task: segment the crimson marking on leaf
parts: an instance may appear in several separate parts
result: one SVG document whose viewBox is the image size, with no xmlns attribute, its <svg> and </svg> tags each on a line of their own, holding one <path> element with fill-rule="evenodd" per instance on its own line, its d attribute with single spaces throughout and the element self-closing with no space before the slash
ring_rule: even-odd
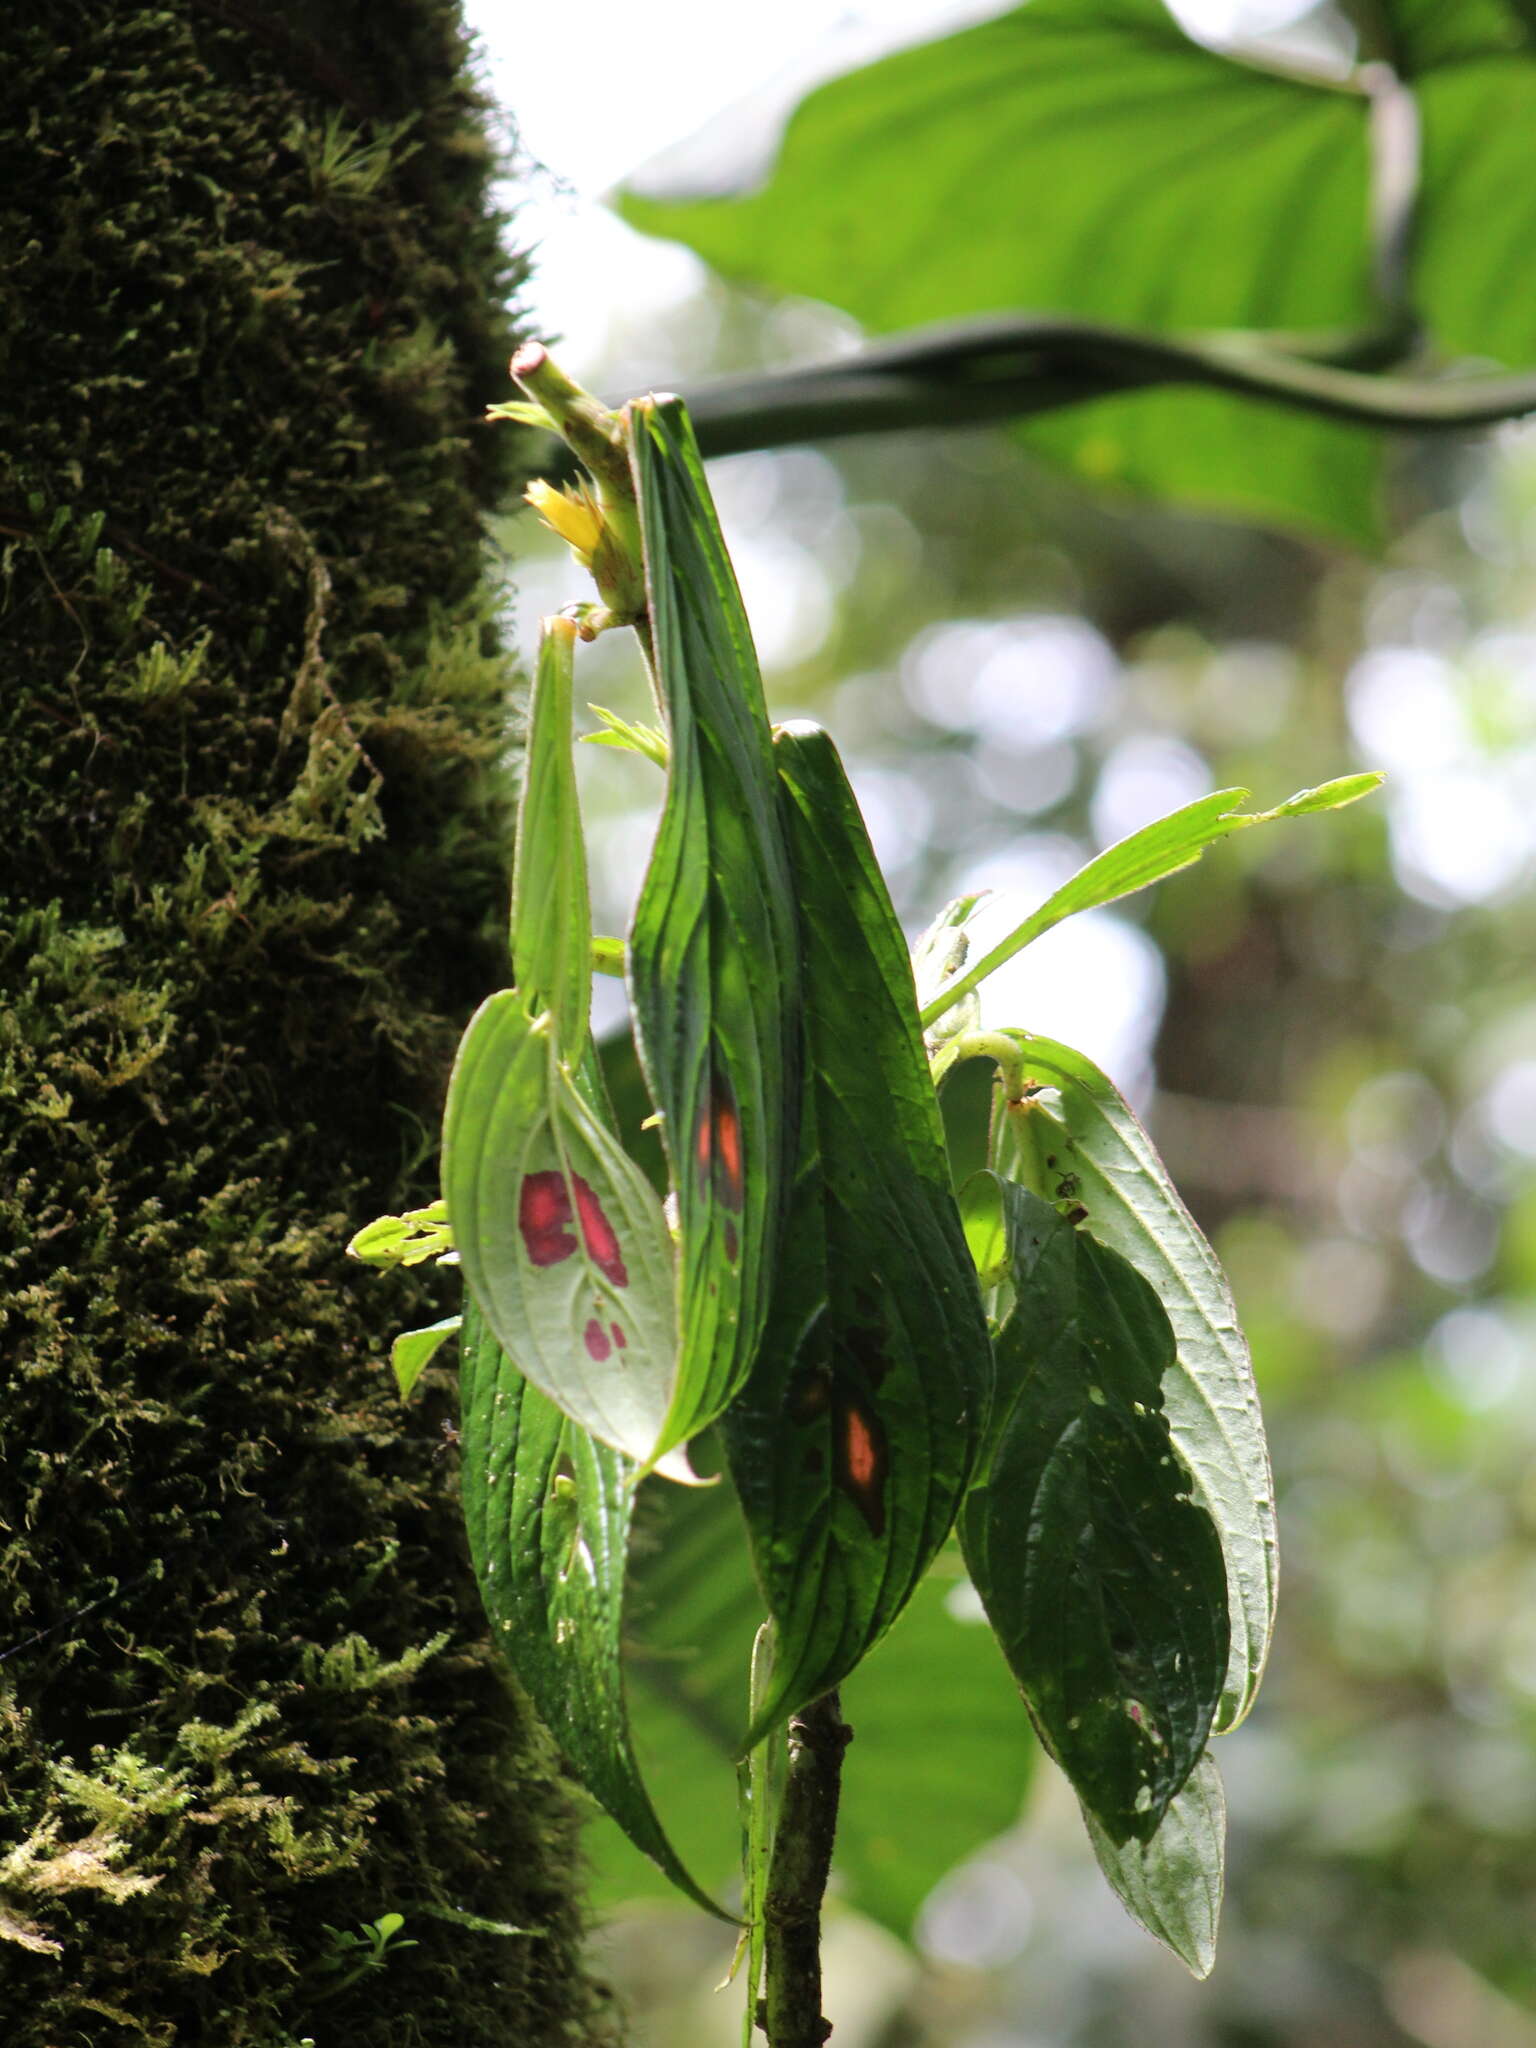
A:
<svg viewBox="0 0 1536 2048">
<path fill-rule="evenodd" d="M 617 1235 L 606 1216 L 598 1196 L 585 1179 L 578 1174 L 573 1177 L 583 1236 L 589 1253 L 599 1270 L 617 1287 L 628 1286 L 628 1276 Z"/>
<path fill-rule="evenodd" d="M 739 1243 L 737 1231 L 732 1221 L 728 1217 L 724 1223 L 723 1244 L 727 1260 L 734 1264 L 739 1254 Z"/>
<path fill-rule="evenodd" d="M 710 1098 L 700 1116 L 695 1132 L 694 1147 L 700 1192 L 707 1195 L 711 1189 L 725 1206 L 738 1212 L 743 1208 L 744 1188 L 739 1115 L 733 1091 L 724 1076 L 718 1073 L 713 1076 Z"/>
<path fill-rule="evenodd" d="M 609 1325 L 610 1331 L 614 1346 L 618 1349 L 627 1349 L 627 1338 L 621 1326 L 616 1322 Z"/>
<path fill-rule="evenodd" d="M 889 1467 L 888 1448 L 883 1429 L 874 1413 L 846 1400 L 839 1404 L 836 1481 L 853 1501 L 875 1537 L 883 1536 L 885 1525 L 884 1489 Z"/>
<path fill-rule="evenodd" d="M 597 1362 L 606 1361 L 612 1348 L 608 1335 L 597 1318 L 593 1317 L 586 1324 L 583 1335 L 585 1346 L 590 1356 Z"/>
<path fill-rule="evenodd" d="M 523 1181 L 519 1199 L 519 1225 L 530 1261 L 537 1267 L 555 1265 L 577 1251 L 576 1237 L 567 1229 L 571 1221 L 570 1195 L 563 1174 L 557 1170 L 544 1170 L 528 1174 Z"/>
</svg>

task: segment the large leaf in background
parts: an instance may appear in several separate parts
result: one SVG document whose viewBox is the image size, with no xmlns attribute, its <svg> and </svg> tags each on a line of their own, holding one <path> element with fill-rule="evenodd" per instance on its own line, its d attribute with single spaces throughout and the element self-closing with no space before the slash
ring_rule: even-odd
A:
<svg viewBox="0 0 1536 2048">
<path fill-rule="evenodd" d="M 1226 1677 L 1229 1643 L 1227 1595 L 1220 1537 L 1173 1451 L 1160 1384 L 1175 1355 L 1173 1332 L 1157 1295 L 1129 1262 L 1102 1247 L 1030 1190 L 1005 1183 L 1002 1196 L 1015 1306 L 997 1341 L 999 1415 L 985 1474 L 968 1497 L 960 1522 L 961 1544 L 976 1589 L 1048 1748 L 1063 1766 L 1083 1804 L 1115 1844 L 1149 1840 L 1202 1755 Z"/>
<path fill-rule="evenodd" d="M 1445 64 L 1528 51 L 1533 47 L 1532 22 L 1521 18 L 1519 6 L 1504 0 L 1383 0 L 1373 0 L 1368 26 L 1378 32 L 1385 56 L 1402 78 L 1411 79 Z"/>
<path fill-rule="evenodd" d="M 1178 1342 L 1178 1361 L 1163 1382 L 1163 1399 L 1176 1448 L 1194 1476 L 1196 1494 L 1215 1520 L 1224 1551 L 1231 1618 L 1231 1659 L 1217 1727 L 1227 1730 L 1243 1719 L 1259 1686 L 1273 1626 L 1278 1568 L 1272 1477 L 1249 1355 L 1228 1285 L 1210 1246 L 1180 1199 L 1148 1135 L 1111 1082 L 1085 1057 L 1049 1040 L 1011 1031 L 1021 1052 L 1024 1083 L 1048 1092 L 1028 1096 L 1002 1120 L 994 1162 L 1000 1172 L 1050 1197 L 1063 1187 L 1086 1209 L 1092 1235 L 1130 1261 L 1151 1284 L 1167 1312 Z"/>
<path fill-rule="evenodd" d="M 1419 79 L 1417 89 L 1423 127 L 1424 174 L 1416 241 L 1415 289 L 1418 308 L 1440 350 L 1521 367 L 1536 365 L 1536 299 L 1516 278 L 1524 279 L 1536 227 L 1536 180 L 1531 177 L 1531 136 L 1536 130 L 1536 54 L 1448 65 Z"/>
<path fill-rule="evenodd" d="M 1341 808 L 1374 791 L 1384 778 L 1377 772 L 1362 772 L 1299 792 L 1269 811 L 1245 814 L 1240 808 L 1252 792 L 1238 788 L 1210 793 L 1133 833 L 1096 856 L 1049 897 L 1010 934 L 974 963 L 967 960 L 966 924 L 973 911 L 987 900 L 985 894 L 955 901 L 918 943 L 923 975 L 921 1022 L 930 1027 L 1007 960 L 1068 916 L 1108 904 L 1190 866 L 1216 841 L 1252 826 Z M 934 965 L 954 959 L 956 970 L 929 991 Z M 930 1047 L 942 1046 L 952 1034 L 947 1030 L 929 1036 Z"/>
<path fill-rule="evenodd" d="M 591 977 L 591 930 L 586 861 L 573 757 L 573 653 L 577 630 L 571 620 L 554 615 L 542 623 L 524 759 L 524 782 L 518 806 L 512 893 L 511 942 L 514 981 L 529 1011 L 552 1010 L 556 1045 L 562 1057 L 574 1066 L 587 1043 Z"/>
<path fill-rule="evenodd" d="M 1107 320 L 1166 334 L 1195 329 L 1358 329 L 1379 323 L 1368 237 L 1368 139 L 1366 100 L 1350 88 L 1277 76 L 1220 57 L 1188 40 L 1156 0 L 1034 0 L 1009 14 L 859 69 L 814 91 L 794 114 L 770 180 L 747 197 L 664 201 L 628 192 L 622 210 L 636 227 L 685 241 L 729 277 L 835 304 L 878 333 L 988 311 L 1023 309 Z M 1204 392 L 1161 391 L 1100 400 L 1031 424 L 1026 438 L 1088 477 L 1219 510 L 1285 521 L 1355 541 L 1375 534 L 1377 441 L 1365 432 Z"/>
<path fill-rule="evenodd" d="M 800 1154 L 769 1322 L 749 1379 L 721 1421 L 729 1462 L 751 1536 L 755 1565 L 776 1630 L 775 1664 L 758 1731 L 837 1685 L 892 1623 L 948 1534 L 977 1456 L 990 1400 L 992 1355 L 977 1283 L 952 1194 L 938 1104 L 922 1045 L 907 947 L 836 750 L 825 731 L 799 724 L 781 729 L 774 744 L 801 925 L 805 1089 Z"/>
<path fill-rule="evenodd" d="M 629 941 L 628 977 L 638 1048 L 662 1123 L 679 1208 L 681 1251 L 678 1285 L 679 1365 L 664 1443 L 671 1445 L 700 1430 L 721 1411 L 744 1379 L 766 1318 L 797 1088 L 798 934 L 760 677 L 746 619 L 685 412 L 678 401 L 644 401 L 632 407 L 631 451 L 640 515 L 656 673 L 670 738 L 667 793 Z"/>
<path fill-rule="evenodd" d="M 474 1567 L 495 1639 L 582 1783 L 640 1851 L 707 1912 L 720 1910 L 690 1876 L 661 1827 L 639 1774 L 629 1732 L 620 1661 L 623 1596 L 634 1471 L 618 1454 L 595 1442 L 534 1389 L 511 1364 L 473 1304 L 466 1298 L 461 1346 L 462 1498 Z"/>
<path fill-rule="evenodd" d="M 1144 1844 L 1133 1838 L 1118 1846 L 1085 1808 L 1084 1820 L 1102 1871 L 1133 1917 L 1185 1963 L 1198 1979 L 1208 1976 L 1214 1964 L 1224 1881 L 1226 1824 L 1225 1799 L 1219 1770 L 1207 1752 L 1170 1806 L 1154 1836 Z"/>
<path fill-rule="evenodd" d="M 841 1689 L 842 1711 L 856 1735 L 844 1766 L 834 1864 L 835 1896 L 909 1940 L 921 1903 L 948 1870 L 1016 1823 L 1038 1751 L 1026 1713 L 990 1631 L 955 1594 L 966 1592 L 957 1551 L 947 1546 L 895 1625 Z M 727 1487 L 694 1490 L 647 1483 L 637 1513 L 627 1633 L 629 1694 L 638 1747 L 656 1803 L 689 1867 L 722 1892 L 739 1871 L 740 1839 L 729 1764 L 746 1723 L 748 1663 L 762 1607 L 736 1502 Z M 667 1894 L 663 1879 L 612 1827 L 600 1821 L 586 1832 L 599 1908 Z"/>
<path fill-rule="evenodd" d="M 676 1352 L 671 1247 L 660 1202 L 644 1175 L 598 1118 L 591 1094 L 572 1079 L 556 1054 L 550 1016 L 529 1017 L 517 991 L 503 991 L 489 998 L 472 1018 L 455 1060 L 444 1118 L 442 1186 L 467 1284 L 497 1338 L 537 1388 L 596 1437 L 640 1462 L 651 1458 L 668 1407 Z"/>
</svg>

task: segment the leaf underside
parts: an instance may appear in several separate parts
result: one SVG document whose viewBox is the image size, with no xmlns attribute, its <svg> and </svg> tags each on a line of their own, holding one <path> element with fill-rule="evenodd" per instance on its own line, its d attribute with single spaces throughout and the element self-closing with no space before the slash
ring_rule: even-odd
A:
<svg viewBox="0 0 1536 2048">
<path fill-rule="evenodd" d="M 1114 1843 L 1149 1839 L 1203 1753 L 1228 1666 L 1229 1626 L 1221 1545 L 1210 1516 L 1190 1494 L 1189 1475 L 1174 1454 L 1160 1389 L 1175 1348 L 1172 1331 L 1156 1294 L 1127 1261 L 1105 1249 L 1028 1189 L 1005 1183 L 1002 1198 L 1016 1306 L 997 1340 L 999 1420 L 984 1478 L 967 1499 L 960 1532 L 970 1573 L 1040 1731 L 1087 1807 Z"/>
<path fill-rule="evenodd" d="M 750 1532 L 756 1568 L 777 1631 L 773 1677 L 754 1733 L 840 1683 L 895 1619 L 949 1532 L 976 1458 L 991 1394 L 991 1352 L 980 1296 L 952 1194 L 936 1096 L 922 1047 L 907 949 L 850 788 L 828 735 L 810 726 L 781 730 L 775 745 L 803 937 L 804 1095 L 800 1152 L 769 1323 L 749 1379 L 721 1423 L 731 1469 Z"/>
<path fill-rule="evenodd" d="M 680 1443 L 719 1414 L 744 1379 L 765 1321 L 792 1130 L 799 976 L 796 920 L 758 668 L 741 602 L 685 411 L 677 400 L 632 406 L 631 456 L 640 514 L 656 674 L 668 728 L 668 783 L 661 818 L 629 938 L 628 979 L 637 1043 L 668 1151 L 682 1230 L 677 1312 L 681 1354 L 664 1444 Z"/>
<path fill-rule="evenodd" d="M 1226 1809 L 1220 1771 L 1207 1752 L 1173 1800 L 1155 1834 L 1145 1844 L 1133 1838 L 1118 1846 L 1085 1808 L 1085 1824 L 1101 1870 L 1133 1918 L 1180 1958 L 1197 1978 L 1207 1978 L 1214 1964 L 1224 1882 Z"/>
</svg>

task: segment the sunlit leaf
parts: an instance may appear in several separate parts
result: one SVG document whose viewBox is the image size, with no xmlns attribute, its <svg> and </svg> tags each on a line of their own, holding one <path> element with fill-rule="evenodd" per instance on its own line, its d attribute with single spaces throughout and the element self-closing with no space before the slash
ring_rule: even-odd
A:
<svg viewBox="0 0 1536 2048">
<path fill-rule="evenodd" d="M 557 616 L 543 620 L 524 760 L 524 783 L 518 807 L 512 895 L 511 939 L 514 981 L 530 1013 L 551 1012 L 558 1051 L 570 1065 L 581 1059 L 586 1043 L 591 981 L 591 933 L 586 861 L 573 759 L 573 654 L 577 631 L 569 619 Z"/>
<path fill-rule="evenodd" d="M 529 1018 L 516 991 L 502 991 L 483 1004 L 464 1034 L 450 1082 L 443 1132 L 443 1185 L 468 1287 L 498 1340 L 536 1388 L 602 1441 L 640 1462 L 650 1458 L 668 1408 L 675 1355 L 672 1255 L 661 1204 L 643 1173 L 603 1125 L 592 1100 L 557 1058 L 550 1018 Z"/>
<path fill-rule="evenodd" d="M 667 736 L 658 728 L 628 721 L 603 706 L 593 704 L 588 707 L 602 722 L 603 730 L 582 735 L 582 743 L 607 746 L 633 752 L 651 760 L 655 765 L 665 768 L 668 756 Z"/>
<path fill-rule="evenodd" d="M 1192 865 L 1216 841 L 1252 826 L 1338 809 L 1374 791 L 1384 778 L 1376 772 L 1363 772 L 1300 792 L 1268 811 L 1248 814 L 1240 809 L 1251 793 L 1241 788 L 1213 792 L 1135 832 L 1091 860 L 980 960 L 964 963 L 953 978 L 941 984 L 923 1005 L 922 1021 L 930 1030 L 930 1046 L 942 1046 L 946 1035 L 932 1036 L 932 1028 L 984 979 L 1038 937 L 1069 916 L 1108 904 Z M 964 939 L 965 907 L 986 902 L 984 896 L 964 899 L 947 910 L 948 959 L 960 954 Z M 939 947 L 925 936 L 930 957 L 938 957 Z"/>
<path fill-rule="evenodd" d="M 461 1329 L 462 1317 L 454 1314 L 432 1325 L 401 1333 L 394 1341 L 391 1350 L 391 1363 L 402 1399 L 408 1398 L 424 1370 L 446 1339 Z"/>
<path fill-rule="evenodd" d="M 1226 1673 L 1230 1640 L 1221 1541 L 1173 1448 L 1160 1387 L 1174 1356 L 1173 1332 L 1155 1292 L 1127 1261 L 1097 1243 L 1028 1189 L 1005 1184 L 1002 1195 L 1016 1305 L 997 1340 L 999 1419 L 985 1473 L 967 1499 L 960 1526 L 965 1558 L 977 1591 L 1044 1739 L 1088 1809 L 1115 1843 L 1149 1839 L 1203 1752 Z"/>
<path fill-rule="evenodd" d="M 1029 5 L 880 60 L 817 88 L 795 111 L 771 176 L 740 197 L 659 199 L 628 192 L 622 210 L 634 226 L 684 241 L 731 278 L 839 306 L 879 333 L 941 320 L 1019 309 L 1105 320 L 1164 334 L 1204 329 L 1359 329 L 1379 323 L 1368 235 L 1368 103 L 1350 86 L 1279 75 L 1221 57 L 1189 40 L 1157 0 L 1031 0 Z M 1100 399 L 1031 423 L 1025 437 L 1088 478 L 1237 514 L 1276 518 L 1358 541 L 1376 532 L 1377 438 L 1361 430 L 1269 409 L 1212 392 L 1161 390 Z"/>
<path fill-rule="evenodd" d="M 991 1353 L 980 1297 L 949 1182 L 941 1119 L 919 1032 L 907 949 L 851 790 L 827 734 L 799 725 L 781 730 L 775 745 L 803 935 L 804 1099 L 800 1153 L 770 1320 L 749 1379 L 721 1424 L 777 1639 L 764 1724 L 835 1687 L 894 1620 L 949 1532 L 978 1452 L 990 1397 Z"/>
<path fill-rule="evenodd" d="M 625 1572 L 634 1470 L 619 1454 L 596 1442 L 535 1390 L 511 1364 L 471 1300 L 466 1300 L 461 1347 L 462 1498 L 474 1566 L 495 1641 L 588 1792 L 669 1880 L 711 1913 L 721 1911 L 689 1875 L 660 1825 L 639 1774 L 631 1742 L 620 1662 Z"/>
<path fill-rule="evenodd" d="M 365 1263 L 383 1268 L 417 1265 L 431 1259 L 441 1261 L 453 1251 L 454 1241 L 444 1203 L 437 1201 L 418 1210 L 376 1218 L 356 1233 L 346 1247 L 347 1254 Z"/>
<path fill-rule="evenodd" d="M 894 1626 L 840 1690 L 843 1715 L 856 1732 L 843 1772 L 834 1866 L 839 1899 L 908 1940 L 923 1900 L 949 1870 L 1016 1822 L 1038 1751 L 1019 1693 L 964 1581 L 957 1550 L 948 1545 Z M 730 1795 L 729 1760 L 739 1747 L 745 1720 L 745 1675 L 763 1607 L 752 1573 L 739 1509 L 727 1488 L 693 1490 L 648 1483 L 641 1495 L 627 1630 L 629 1692 L 638 1748 L 658 1809 L 687 1862 L 704 1880 L 723 1889 L 740 1868 L 739 1828 Z M 598 1823 L 587 1834 L 599 1906 L 662 1894 L 662 1880 L 613 1828 Z"/>
<path fill-rule="evenodd" d="M 1145 1844 L 1133 1838 L 1118 1846 L 1085 1808 L 1084 1819 L 1100 1868 L 1133 1917 L 1184 1962 L 1196 1978 L 1205 1979 L 1214 1965 L 1224 1882 L 1226 1809 L 1220 1771 L 1207 1752 L 1170 1805 L 1154 1835 Z"/>
<path fill-rule="evenodd" d="M 1081 1205 L 1093 1236 L 1129 1260 L 1151 1284 L 1168 1314 L 1177 1339 L 1178 1361 L 1165 1376 L 1162 1396 L 1175 1443 L 1222 1538 L 1231 1614 L 1231 1662 L 1216 1726 L 1229 1729 L 1245 1716 L 1260 1683 L 1273 1626 L 1278 1572 L 1273 1484 L 1247 1344 L 1220 1264 L 1176 1192 L 1149 1136 L 1111 1082 L 1083 1056 L 1050 1040 L 1010 1031 L 1021 1056 L 1022 1095 L 1001 1120 L 995 1162 L 1000 1172 L 1045 1196 Z"/>
<path fill-rule="evenodd" d="M 798 934 L 759 673 L 744 612 L 685 412 L 677 401 L 647 401 L 633 406 L 632 447 L 657 681 L 669 730 L 667 794 L 630 934 L 628 968 L 638 1047 L 662 1125 L 678 1199 L 682 1238 L 678 1293 L 679 1363 L 664 1444 L 693 1435 L 722 1410 L 747 1373 L 767 1312 L 797 1089 Z"/>
</svg>

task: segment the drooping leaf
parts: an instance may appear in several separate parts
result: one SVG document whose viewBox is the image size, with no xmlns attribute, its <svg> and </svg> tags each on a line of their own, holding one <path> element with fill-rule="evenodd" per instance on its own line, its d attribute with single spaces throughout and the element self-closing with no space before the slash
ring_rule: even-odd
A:
<svg viewBox="0 0 1536 2048">
<path fill-rule="evenodd" d="M 1199 1980 L 1208 1976 L 1214 1964 L 1224 1884 L 1226 1823 L 1225 1799 L 1219 1769 L 1207 1751 L 1171 1804 L 1155 1834 L 1145 1844 L 1133 1838 L 1118 1846 L 1086 1808 L 1083 1815 L 1100 1868 L 1134 1919 L 1179 1957 Z"/>
<path fill-rule="evenodd" d="M 586 861 L 573 758 L 573 655 L 577 630 L 570 619 L 553 615 L 542 622 L 524 762 L 524 783 L 518 807 L 512 894 L 511 940 L 514 982 L 530 1013 L 551 1012 L 558 1053 L 573 1067 L 582 1057 L 587 1039 L 591 973 L 591 930 Z"/>
<path fill-rule="evenodd" d="M 760 678 L 745 616 L 686 414 L 679 402 L 650 400 L 632 407 L 632 459 L 641 526 L 654 663 L 669 735 L 668 790 L 629 940 L 628 973 L 637 1044 L 662 1124 L 679 1208 L 678 1372 L 663 1448 L 699 1431 L 723 1409 L 746 1375 L 766 1317 L 797 1088 L 798 938 Z"/>
<path fill-rule="evenodd" d="M 1220 1537 L 1175 1453 L 1162 1400 L 1162 1379 L 1174 1359 L 1174 1335 L 1156 1293 L 1125 1259 L 1101 1246 L 1027 1188 L 1005 1183 L 1002 1194 L 1016 1306 L 997 1340 L 998 1420 L 985 1473 L 968 1498 L 959 1524 L 965 1557 L 978 1593 L 1047 1746 L 1113 1843 L 1149 1839 L 1204 1751 L 1227 1669 L 1230 1635 Z"/>
<path fill-rule="evenodd" d="M 1038 1750 L 1016 1687 L 966 1585 L 957 1549 L 948 1545 L 894 1626 L 840 1690 L 843 1714 L 856 1733 L 842 1785 L 834 1863 L 838 1898 L 908 1941 L 923 1900 L 946 1872 L 1017 1821 Z M 638 1748 L 657 1806 L 687 1863 L 707 1882 L 723 1889 L 740 1867 L 740 1845 L 727 1765 L 743 1738 L 744 1675 L 764 1607 L 752 1573 L 740 1512 L 728 1488 L 688 1489 L 647 1483 L 639 1507 L 627 1633 L 629 1692 Z M 663 1893 L 662 1880 L 612 1827 L 599 1822 L 586 1834 L 600 1907 Z"/>
<path fill-rule="evenodd" d="M 799 724 L 779 731 L 775 746 L 803 938 L 804 1093 L 800 1152 L 770 1319 L 750 1378 L 721 1421 L 729 1462 L 748 1525 L 757 1572 L 776 1630 L 774 1670 L 761 1726 L 837 1686 L 896 1617 L 947 1536 L 978 1453 L 990 1398 L 991 1354 L 984 1313 L 951 1188 L 937 1100 L 924 1055 L 906 946 L 853 795 L 828 735 Z"/>
<path fill-rule="evenodd" d="M 889 56 L 816 89 L 794 113 L 771 176 L 742 197 L 659 199 L 628 192 L 622 210 L 633 226 L 684 241 L 729 277 L 840 306 L 877 333 L 1005 309 L 1082 316 L 1166 334 L 1199 330 L 1356 330 L 1379 324 L 1368 235 L 1368 103 L 1347 85 L 1280 76 L 1221 57 L 1188 40 L 1157 0 L 1035 0 L 997 18 Z M 1032 422 L 1024 438 L 1089 479 L 1358 540 L 1375 534 L 1378 442 L 1370 433 L 1205 392 L 1162 390 L 1099 399 Z"/>
<path fill-rule="evenodd" d="M 443 1132 L 442 1181 L 467 1284 L 495 1336 L 535 1387 L 601 1441 L 644 1463 L 653 1453 L 669 1402 L 675 1354 L 672 1258 L 662 1206 L 644 1175 L 598 1118 L 592 1083 L 579 1086 L 559 1060 L 549 1014 L 530 1019 L 517 991 L 501 991 L 481 1005 L 461 1042 L 450 1082 Z"/>
<path fill-rule="evenodd" d="M 1174 1328 L 1179 1358 L 1163 1381 L 1163 1398 L 1176 1449 L 1193 1474 L 1195 1491 L 1221 1534 L 1231 1612 L 1231 1661 L 1216 1727 L 1229 1730 L 1244 1718 L 1259 1687 L 1273 1627 L 1278 1569 L 1272 1477 L 1249 1354 L 1229 1288 L 1214 1253 L 1179 1197 L 1148 1135 L 1111 1082 L 1085 1057 L 1049 1040 L 1009 1031 L 1021 1054 L 1021 1098 L 999 1122 L 994 1163 L 1004 1176 L 1083 1207 L 1093 1237 L 1128 1259 L 1154 1288 Z"/>
<path fill-rule="evenodd" d="M 495 1640 L 584 1786 L 645 1856 L 707 1912 L 721 1911 L 690 1875 L 658 1821 L 633 1754 L 620 1662 L 626 1558 L 635 1472 L 619 1454 L 594 1440 L 530 1385 L 509 1360 L 471 1299 L 466 1299 L 461 1347 L 461 1436 L 463 1505 L 474 1567 Z"/>
<path fill-rule="evenodd" d="M 402 1399 L 408 1399 L 422 1373 L 446 1339 L 461 1329 L 462 1317 L 454 1314 L 432 1325 L 404 1332 L 395 1338 L 391 1350 L 391 1363 Z"/>
<path fill-rule="evenodd" d="M 1384 778 L 1378 773 L 1364 771 L 1298 793 L 1267 812 L 1245 813 L 1240 809 L 1251 793 L 1243 788 L 1213 792 L 1127 836 L 1087 863 L 1006 937 L 975 962 L 966 962 L 924 1002 L 921 1021 L 930 1029 L 998 967 L 1068 916 L 1108 904 L 1192 865 L 1216 841 L 1251 826 L 1341 808 L 1374 791 Z M 948 907 L 949 958 L 960 952 L 967 906 L 972 909 L 986 898 L 971 897 Z M 929 1043 L 943 1045 L 942 1035 Z"/>
</svg>

